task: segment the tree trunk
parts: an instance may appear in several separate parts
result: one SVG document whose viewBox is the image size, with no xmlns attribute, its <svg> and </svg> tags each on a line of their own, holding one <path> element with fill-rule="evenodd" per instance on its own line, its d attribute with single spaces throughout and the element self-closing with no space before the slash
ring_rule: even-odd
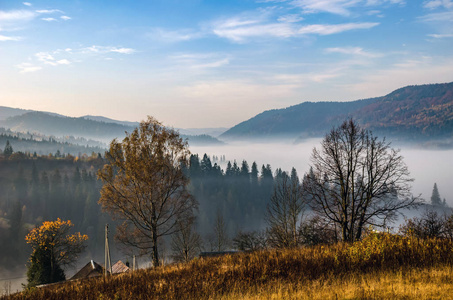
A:
<svg viewBox="0 0 453 300">
<path fill-rule="evenodd" d="M 153 228 L 153 244 L 152 248 L 153 254 L 153 265 L 154 267 L 158 267 L 159 265 L 158 245 L 157 232 L 157 228 Z"/>
</svg>

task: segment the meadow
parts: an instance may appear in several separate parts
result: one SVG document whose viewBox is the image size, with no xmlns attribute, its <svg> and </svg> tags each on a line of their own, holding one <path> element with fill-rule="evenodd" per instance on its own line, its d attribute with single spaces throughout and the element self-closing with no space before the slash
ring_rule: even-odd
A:
<svg viewBox="0 0 453 300">
<path fill-rule="evenodd" d="M 189 263 L 168 265 L 154 269 L 139 270 L 133 273 L 81 281 L 70 282 L 41 288 L 34 288 L 10 296 L 10 299 L 447 299 L 452 297 L 453 287 L 453 242 L 447 239 L 421 239 L 384 233 L 371 233 L 362 240 L 353 244 L 339 244 L 279 250 L 268 250 L 246 253 L 241 253 L 211 258 L 195 259 Z"/>
</svg>

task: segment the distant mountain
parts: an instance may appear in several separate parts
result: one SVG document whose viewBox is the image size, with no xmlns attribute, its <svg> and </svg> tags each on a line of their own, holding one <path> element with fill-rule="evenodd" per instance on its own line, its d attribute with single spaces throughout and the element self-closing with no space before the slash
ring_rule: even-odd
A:
<svg viewBox="0 0 453 300">
<path fill-rule="evenodd" d="M 214 128 L 179 128 L 175 129 L 178 130 L 181 134 L 186 135 L 190 135 L 194 136 L 201 135 L 208 135 L 213 137 L 217 137 L 226 132 L 229 128 L 218 127 Z"/>
<path fill-rule="evenodd" d="M 112 123 L 127 126 L 135 128 L 136 127 L 139 125 L 139 122 L 124 121 L 120 121 L 116 120 L 101 116 L 97 116 L 88 115 L 80 117 L 83 118 L 90 120 L 107 123 Z"/>
<path fill-rule="evenodd" d="M 68 117 L 52 113 L 32 111 L 30 112 L 24 111 L 19 115 L 20 111 L 13 110 L 10 117 L 4 120 L 0 120 L 0 126 L 15 132 L 28 132 L 32 134 L 60 137 L 68 137 L 64 139 L 76 143 L 79 139 L 84 146 L 86 140 L 94 140 L 107 144 L 115 138 L 121 139 L 125 136 L 125 132 L 132 132 L 139 123 L 123 121 L 118 121 L 103 117 L 86 116 L 77 118 Z M 221 144 L 224 143 L 215 138 L 207 135 L 188 135 L 180 134 L 183 138 L 188 140 L 190 145 L 202 145 Z"/>
<path fill-rule="evenodd" d="M 404 87 L 382 97 L 346 102 L 306 102 L 286 108 L 266 111 L 252 118 L 233 127 L 219 137 L 225 139 L 260 139 L 283 138 L 301 138 L 322 136 L 334 126 L 338 125 L 346 119 L 352 117 L 365 127 L 378 133 L 396 137 L 405 140 L 417 140 L 430 139 L 453 138 L 453 82 L 443 84 L 436 84 Z"/>
<path fill-rule="evenodd" d="M 227 128 L 175 128 L 181 135 L 192 136 L 204 136 L 208 135 L 213 137 L 217 137 L 229 129 Z M 101 122 L 118 124 L 126 126 L 134 127 L 134 128 L 138 126 L 140 122 L 120 121 L 101 116 L 96 116 L 87 115 L 81 117 L 83 118 Z"/>
<path fill-rule="evenodd" d="M 35 111 L 12 117 L 0 122 L 0 126 L 19 132 L 34 132 L 48 135 L 61 136 L 73 136 L 82 137 L 104 141 L 109 141 L 116 137 L 123 137 L 126 130 L 127 131 L 132 131 L 133 127 L 126 126 L 118 124 L 108 123 L 85 119 L 86 118 L 76 118 L 53 115 L 43 112 L 37 112 Z"/>
<path fill-rule="evenodd" d="M 31 112 L 31 110 L 27 110 L 15 108 L 0 106 L 0 120 L 6 120 L 7 118 L 16 116 L 24 114 L 28 112 Z"/>
</svg>

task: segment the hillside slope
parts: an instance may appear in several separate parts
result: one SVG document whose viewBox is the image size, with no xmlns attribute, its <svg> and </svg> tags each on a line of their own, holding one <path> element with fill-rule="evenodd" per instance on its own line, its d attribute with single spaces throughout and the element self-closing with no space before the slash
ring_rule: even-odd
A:
<svg viewBox="0 0 453 300">
<path fill-rule="evenodd" d="M 115 138 L 121 139 L 125 136 L 125 132 L 132 132 L 139 123 L 118 121 L 102 117 L 91 117 L 91 120 L 86 116 L 77 118 L 64 116 L 45 112 L 31 111 L 9 117 L 5 120 L 0 120 L 0 126 L 8 129 L 14 132 L 28 132 L 43 135 L 60 137 L 65 136 L 82 137 L 89 140 L 91 139 L 107 144 Z M 186 135 L 182 134 L 181 137 L 188 140 L 190 144 L 197 145 L 214 145 L 223 143 L 215 138 L 208 135 Z"/>
<path fill-rule="evenodd" d="M 453 289 L 452 280 L 452 269 L 453 255 L 451 248 L 453 244 L 450 240 L 431 239 L 419 240 L 414 238 L 387 234 L 375 234 L 353 244 L 340 244 L 242 253 L 212 258 L 195 259 L 188 263 L 171 265 L 154 269 L 141 270 L 128 274 L 122 274 L 104 279 L 100 278 L 78 281 L 71 281 L 30 290 L 12 295 L 9 299 L 201 299 L 439 299 L 450 298 Z"/>
<path fill-rule="evenodd" d="M 453 138 L 453 82 L 444 84 L 438 84 L 404 87 L 382 97 L 346 102 L 306 102 L 283 109 L 266 111 L 250 119 L 235 126 L 223 134 L 220 138 L 231 139 L 239 139 L 285 137 L 289 138 L 319 136 L 323 135 L 327 130 L 339 124 L 347 118 L 352 117 L 365 127 L 377 132 L 408 139 L 428 139 Z"/>
</svg>

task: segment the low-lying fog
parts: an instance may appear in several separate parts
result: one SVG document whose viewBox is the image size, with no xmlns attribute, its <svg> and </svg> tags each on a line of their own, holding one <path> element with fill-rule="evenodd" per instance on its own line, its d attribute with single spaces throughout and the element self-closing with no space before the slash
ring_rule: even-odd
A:
<svg viewBox="0 0 453 300">
<path fill-rule="evenodd" d="M 310 139 L 305 142 L 296 145 L 289 143 L 231 143 L 221 146 L 191 146 L 190 149 L 193 154 L 199 153 L 200 159 L 205 152 L 210 156 L 218 156 L 225 155 L 226 161 L 231 161 L 236 160 L 239 166 L 244 158 L 248 163 L 250 167 L 255 160 L 260 170 L 263 164 L 270 164 L 274 172 L 278 167 L 288 171 L 295 167 L 300 177 L 309 170 L 310 158 L 313 147 L 319 147 L 321 139 Z M 414 195 L 422 194 L 422 197 L 429 203 L 434 183 L 437 183 L 438 189 L 441 197 L 446 199 L 448 205 L 453 207 L 453 150 L 426 150 L 418 148 L 404 147 L 400 147 L 393 145 L 394 148 L 400 148 L 402 154 L 412 176 L 415 180 L 412 185 L 412 190 Z M 226 164 L 221 164 L 224 170 Z"/>
</svg>

